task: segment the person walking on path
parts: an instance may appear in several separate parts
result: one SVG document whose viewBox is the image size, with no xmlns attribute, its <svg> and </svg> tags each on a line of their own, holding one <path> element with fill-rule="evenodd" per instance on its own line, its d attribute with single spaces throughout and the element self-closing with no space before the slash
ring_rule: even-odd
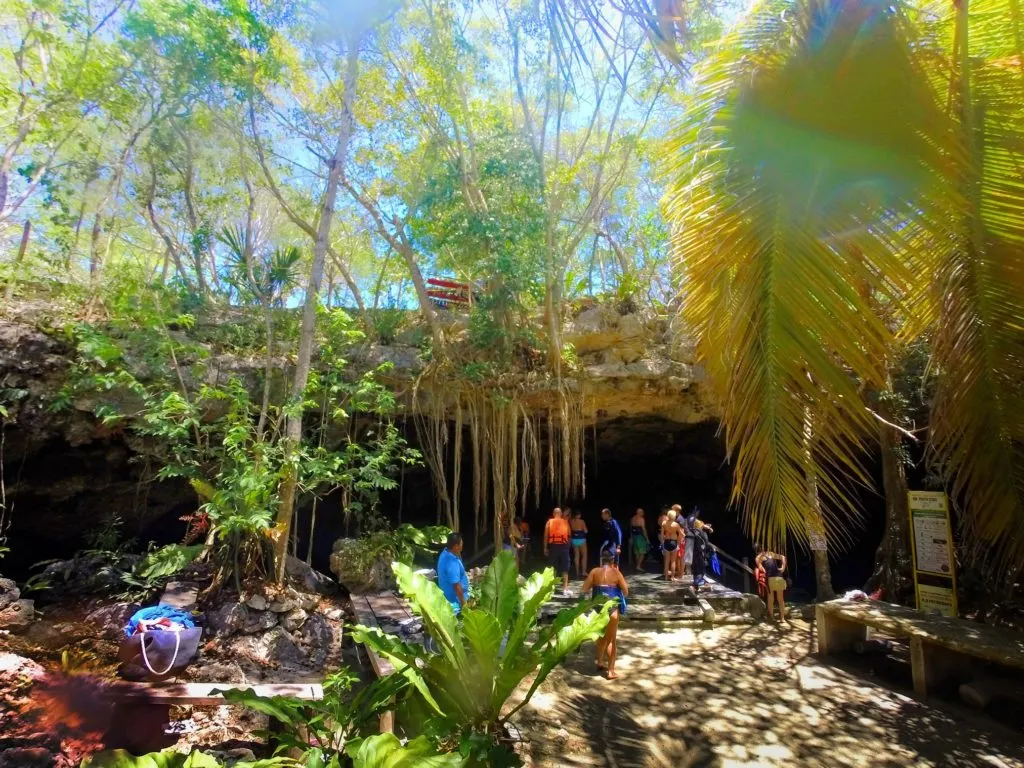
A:
<svg viewBox="0 0 1024 768">
<path fill-rule="evenodd" d="M 576 511 L 571 514 L 570 520 L 572 555 L 574 570 L 577 578 L 582 578 L 587 570 L 588 558 L 587 536 L 589 531 L 580 511 Z"/>
<path fill-rule="evenodd" d="M 772 620 L 772 605 L 777 603 L 780 621 L 786 619 L 785 612 L 784 593 L 786 582 L 783 575 L 788 561 L 785 556 L 773 552 L 767 548 L 756 545 L 758 552 L 755 562 L 756 567 L 763 570 L 767 579 L 767 619 Z"/>
<path fill-rule="evenodd" d="M 612 516 L 610 509 L 604 508 L 601 512 L 601 516 L 604 523 L 604 540 L 601 547 L 601 552 L 610 551 L 613 556 L 613 563 L 618 567 L 623 539 L 623 535 L 620 525 Z"/>
<path fill-rule="evenodd" d="M 456 615 L 460 614 L 468 599 L 470 587 L 467 573 L 461 557 L 464 545 L 462 534 L 454 531 L 448 537 L 446 546 L 439 556 L 437 567 L 437 582 Z"/>
<path fill-rule="evenodd" d="M 598 669 L 605 670 L 608 680 L 616 679 L 615 664 L 617 653 L 617 631 L 620 618 L 627 610 L 628 585 L 620 571 L 614 564 L 612 554 L 609 550 L 601 550 L 601 565 L 590 572 L 584 582 L 582 590 L 584 594 L 590 591 L 592 599 L 602 596 L 618 600 L 618 606 L 611 611 L 608 625 L 603 636 L 596 642 L 596 664 Z"/>
<path fill-rule="evenodd" d="M 549 558 L 557 576 L 562 575 L 562 590 L 564 595 L 569 595 L 570 541 L 571 533 L 568 521 L 564 519 L 561 509 L 556 507 L 545 526 L 543 545 L 544 555 Z"/>
<path fill-rule="evenodd" d="M 650 543 L 647 532 L 645 514 L 643 508 L 638 508 L 630 521 L 630 550 L 634 566 L 637 571 L 643 571 L 645 559 L 650 548 Z"/>
</svg>

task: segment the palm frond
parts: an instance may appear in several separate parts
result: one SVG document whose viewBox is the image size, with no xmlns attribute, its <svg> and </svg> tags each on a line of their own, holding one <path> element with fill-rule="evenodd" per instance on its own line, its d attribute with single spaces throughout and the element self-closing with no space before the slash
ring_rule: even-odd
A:
<svg viewBox="0 0 1024 768">
<path fill-rule="evenodd" d="M 898 306 L 916 280 L 894 246 L 916 217 L 937 215 L 927 204 L 948 174 L 945 120 L 926 78 L 910 55 L 908 20 L 890 4 L 767 0 L 725 41 L 698 76 L 696 98 L 669 147 L 668 163 L 675 179 L 665 205 L 674 227 L 674 249 L 684 278 L 685 316 L 699 334 L 699 352 L 721 401 L 726 444 L 734 462 L 734 500 L 742 505 L 748 528 L 757 539 L 778 546 L 791 535 L 805 542 L 815 514 L 807 495 L 808 476 L 816 480 L 828 538 L 841 541 L 858 513 L 849 482 L 869 483 L 864 449 L 876 431 L 861 395 L 863 384 L 881 386 L 893 332 L 872 310 L 877 298 Z M 934 135 L 925 135 L 920 126 L 934 126 Z"/>
<path fill-rule="evenodd" d="M 931 422 L 933 455 L 951 481 L 954 501 L 961 510 L 962 540 L 985 552 L 990 562 L 1012 574 L 1024 567 L 1024 412 L 1020 401 L 1024 378 L 1024 66 L 1019 5 L 1012 0 L 983 0 L 949 6 L 944 21 L 954 59 L 947 71 L 950 115 L 957 121 L 967 160 L 958 179 L 963 198 L 956 236 L 934 252 L 932 298 L 938 326 L 933 345 L 933 366 L 939 376 Z"/>
</svg>

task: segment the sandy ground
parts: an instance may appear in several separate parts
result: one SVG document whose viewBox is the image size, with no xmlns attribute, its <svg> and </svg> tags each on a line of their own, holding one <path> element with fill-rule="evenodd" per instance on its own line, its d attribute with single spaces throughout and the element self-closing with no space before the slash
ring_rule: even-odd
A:
<svg viewBox="0 0 1024 768">
<path fill-rule="evenodd" d="M 786 627 L 767 625 L 705 629 L 678 628 L 665 631 L 625 625 L 619 631 L 618 681 L 596 676 L 591 645 L 554 672 L 514 721 L 523 734 L 522 753 L 529 766 L 605 766 L 609 768 L 687 768 L 691 766 L 799 768 L 806 766 L 1024 766 L 1024 735 L 952 704 L 918 701 L 906 692 L 897 692 L 862 673 L 847 671 L 813 657 L 816 642 L 812 625 L 797 621 Z"/>
</svg>

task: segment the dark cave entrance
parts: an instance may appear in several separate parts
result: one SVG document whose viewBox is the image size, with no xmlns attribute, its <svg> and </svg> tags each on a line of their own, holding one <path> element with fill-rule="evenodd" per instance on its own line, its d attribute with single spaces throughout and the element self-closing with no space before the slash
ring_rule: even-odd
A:
<svg viewBox="0 0 1024 768">
<path fill-rule="evenodd" d="M 125 537 L 134 537 L 142 550 L 150 539 L 160 545 L 181 540 L 186 528 L 180 516 L 194 510 L 198 502 L 190 488 L 182 481 L 153 481 L 153 468 L 141 463 L 119 435 L 74 446 L 60 439 L 32 445 L 15 428 L 8 433 L 5 470 L 11 526 L 8 532 L 11 550 L 1 563 L 5 574 L 20 580 L 29 577 L 32 563 L 49 558 L 66 557 L 86 546 L 87 537 L 113 513 L 123 519 Z M 548 489 L 542 493 L 539 507 L 529 497 L 525 512 L 536 542 L 553 505 L 569 505 L 584 512 L 596 546 L 600 541 L 600 508 L 608 506 L 625 529 L 636 507 L 645 508 L 651 536 L 661 507 L 679 502 L 686 510 L 699 505 L 704 519 L 714 524 L 714 543 L 737 558 L 753 557 L 751 539 L 744 533 L 739 510 L 729 505 L 731 473 L 716 421 L 684 424 L 653 416 L 605 419 L 585 429 L 585 497 L 555 499 Z M 884 524 L 884 501 L 875 490 L 860 489 L 864 517 L 848 550 L 832 554 L 832 572 L 836 590 L 860 587 L 869 576 Z M 326 573 L 334 540 L 359 533 L 357 526 L 344 520 L 339 495 L 333 494 L 318 502 L 316 534 L 309 549 L 310 503 L 301 504 L 297 514 L 298 554 L 303 560 L 311 550 L 313 565 Z M 420 467 L 402 471 L 398 488 L 381 496 L 380 510 L 392 523 L 433 524 L 437 518 L 436 495 L 428 469 Z M 472 560 L 473 554 L 471 458 L 465 455 L 460 503 Z M 813 594 L 814 578 L 809 555 L 790 547 L 791 573 L 796 585 Z M 486 563 L 491 531 L 480 531 L 481 564 Z M 413 447 L 418 441 L 410 419 L 405 427 L 406 438 Z"/>
<path fill-rule="evenodd" d="M 610 419 L 587 427 L 585 435 L 585 495 L 578 498 L 555 498 L 547 487 L 542 490 L 539 508 L 530 494 L 524 512 L 536 543 L 553 506 L 566 505 L 583 511 L 596 544 L 600 542 L 600 509 L 608 506 L 624 528 L 638 506 L 646 511 L 651 536 L 656 535 L 655 524 L 660 508 L 679 502 L 686 510 L 700 505 L 703 517 L 714 524 L 717 544 L 738 557 L 749 555 L 749 542 L 742 532 L 736 513 L 727 507 L 732 479 L 715 421 L 686 425 L 655 417 Z M 380 509 L 393 524 L 406 523 L 424 525 L 437 523 L 437 501 L 432 479 L 426 466 L 403 471 L 398 488 L 381 496 Z M 334 539 L 358 533 L 355 524 L 345 525 L 338 498 L 330 497 L 319 502 L 317 510 L 317 529 L 312 548 L 312 565 L 325 571 Z M 474 560 L 474 531 L 472 525 L 472 464 L 468 449 L 463 458 L 460 506 L 469 559 Z M 310 506 L 300 508 L 298 519 L 300 557 L 307 554 Z M 485 562 L 492 540 L 489 528 L 478 533 L 481 563 Z M 418 445 L 411 421 L 405 433 L 410 445 Z M 452 477 L 451 459 L 447 471 Z"/>
</svg>

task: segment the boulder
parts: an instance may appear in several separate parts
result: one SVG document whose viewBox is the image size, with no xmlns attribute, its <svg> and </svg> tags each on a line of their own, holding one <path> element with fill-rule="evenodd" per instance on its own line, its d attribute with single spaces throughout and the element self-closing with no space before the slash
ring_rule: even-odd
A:
<svg viewBox="0 0 1024 768">
<path fill-rule="evenodd" d="M 420 358 L 421 351 L 418 347 L 410 346 L 384 346 L 377 344 L 371 344 L 364 353 L 368 362 L 375 365 L 390 363 L 399 371 L 407 371 L 416 370 L 422 367 L 422 362 Z"/>
<path fill-rule="evenodd" d="M 265 611 L 255 612 L 248 609 L 243 623 L 240 629 L 241 633 L 249 635 L 260 633 L 270 629 L 276 625 L 278 620 L 278 615 L 270 611 Z"/>
<path fill-rule="evenodd" d="M 104 639 L 116 641 L 123 639 L 123 631 L 132 615 L 141 607 L 138 603 L 118 602 L 104 604 L 98 602 L 93 604 L 86 616 L 85 621 L 94 626 Z"/>
<path fill-rule="evenodd" d="M 308 664 L 316 668 L 323 666 L 334 643 L 334 633 L 330 623 L 322 614 L 314 613 L 309 616 L 297 634 L 296 642 L 307 658 Z"/>
<path fill-rule="evenodd" d="M 308 614 L 302 608 L 295 608 L 281 617 L 281 626 L 286 630 L 291 632 L 297 630 L 304 624 L 307 619 Z"/>
<path fill-rule="evenodd" d="M 367 556 L 361 550 L 365 545 L 358 539 L 345 538 L 336 541 L 330 559 L 330 567 L 340 582 L 351 592 L 362 592 L 366 591 L 377 592 L 395 589 L 396 583 L 391 567 L 391 554 L 385 551 L 367 563 Z"/>
<path fill-rule="evenodd" d="M 275 627 L 269 631 L 258 635 L 241 638 L 237 641 L 235 648 L 242 651 L 243 655 L 268 666 L 304 666 L 307 662 L 307 657 L 282 627 Z"/>
<path fill-rule="evenodd" d="M 306 611 L 315 611 L 319 604 L 319 597 L 314 594 L 298 594 L 296 600 L 298 607 Z"/>
<path fill-rule="evenodd" d="M 190 669 L 190 678 L 197 682 L 226 683 L 244 682 L 245 676 L 240 666 L 233 662 L 210 661 L 210 662 L 194 664 Z"/>
<path fill-rule="evenodd" d="M 20 599 L 20 591 L 14 581 L 6 578 L 0 578 L 0 611 L 6 608 Z"/>
<path fill-rule="evenodd" d="M 752 616 L 755 620 L 760 621 L 764 616 L 766 612 L 766 604 L 757 594 L 745 594 L 743 597 L 743 609 Z"/>
<path fill-rule="evenodd" d="M 142 558 L 137 555 L 118 555 L 100 554 L 79 555 L 69 560 L 56 561 L 47 565 L 38 577 L 40 583 L 48 585 L 54 595 L 67 594 L 88 594 L 92 595 L 115 594 L 123 590 L 123 578 Z"/>
<path fill-rule="evenodd" d="M 221 636 L 227 636 L 238 632 L 247 623 L 248 611 L 243 604 L 236 602 L 230 602 L 220 606 L 215 610 L 207 611 L 207 624 L 214 634 Z"/>
<path fill-rule="evenodd" d="M 0 629 L 5 629 L 17 634 L 26 630 L 33 622 L 35 618 L 34 601 L 21 599 L 0 611 Z"/>
<path fill-rule="evenodd" d="M 328 576 L 317 571 L 298 558 L 287 556 L 285 566 L 286 574 L 289 580 L 303 588 L 306 592 L 310 592 L 322 595 L 335 595 L 338 590 L 337 584 Z"/>
<path fill-rule="evenodd" d="M 45 675 L 45 671 L 42 666 L 30 659 L 9 652 L 0 652 L 0 688 L 9 688 L 20 682 L 29 681 L 40 681 Z"/>
<path fill-rule="evenodd" d="M 262 611 L 266 610 L 268 606 L 268 602 L 266 598 L 259 594 L 254 594 L 246 600 L 246 605 L 251 609 L 255 611 Z"/>
<path fill-rule="evenodd" d="M 297 601 L 289 597 L 287 597 L 273 601 L 267 609 L 275 613 L 289 613 L 298 606 Z"/>
</svg>

